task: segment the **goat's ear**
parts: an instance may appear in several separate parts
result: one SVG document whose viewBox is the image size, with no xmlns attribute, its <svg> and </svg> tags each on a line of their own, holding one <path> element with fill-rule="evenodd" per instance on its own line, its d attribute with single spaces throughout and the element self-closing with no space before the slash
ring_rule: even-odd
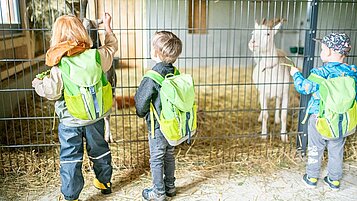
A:
<svg viewBox="0 0 357 201">
<path fill-rule="evenodd" d="M 90 27 L 90 20 L 86 18 L 83 18 L 82 21 L 83 26 L 87 29 L 91 28 Z"/>
<path fill-rule="evenodd" d="M 255 29 L 258 29 L 259 28 L 259 24 L 257 20 L 255 20 Z"/>
<path fill-rule="evenodd" d="M 103 23 L 103 19 L 97 19 L 97 21 L 96 19 L 94 23 L 95 25 L 97 27 L 101 24 Z"/>
<path fill-rule="evenodd" d="M 273 27 L 273 31 L 275 35 L 277 32 L 278 32 L 282 25 L 282 21 L 280 22 L 276 25 Z"/>
</svg>

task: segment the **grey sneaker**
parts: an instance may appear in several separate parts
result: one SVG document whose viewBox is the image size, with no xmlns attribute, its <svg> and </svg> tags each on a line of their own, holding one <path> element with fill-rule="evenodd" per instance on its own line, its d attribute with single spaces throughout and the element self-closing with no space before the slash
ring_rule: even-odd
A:
<svg viewBox="0 0 357 201">
<path fill-rule="evenodd" d="M 324 183 L 326 183 L 329 187 L 331 189 L 336 191 L 340 189 L 340 182 L 337 180 L 332 180 L 327 176 L 325 177 L 324 178 Z"/>
<path fill-rule="evenodd" d="M 142 196 L 144 200 L 149 201 L 166 201 L 166 195 L 164 194 L 159 194 L 155 192 L 153 188 L 148 188 L 150 189 L 144 189 L 142 192 Z"/>
<path fill-rule="evenodd" d="M 165 190 L 166 196 L 171 197 L 177 196 L 176 195 L 176 188 L 175 187 L 171 187 L 165 186 Z"/>
<path fill-rule="evenodd" d="M 306 174 L 304 174 L 303 178 L 303 182 L 305 183 L 307 187 L 312 188 L 313 188 L 317 187 L 317 183 L 318 179 L 316 178 L 312 178 L 311 176 L 311 178 Z"/>
</svg>

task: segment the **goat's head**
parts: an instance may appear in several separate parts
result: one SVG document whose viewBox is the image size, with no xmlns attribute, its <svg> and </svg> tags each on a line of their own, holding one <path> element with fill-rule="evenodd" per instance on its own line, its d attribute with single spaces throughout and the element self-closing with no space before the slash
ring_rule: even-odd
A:
<svg viewBox="0 0 357 201">
<path fill-rule="evenodd" d="M 274 36 L 278 31 L 282 24 L 284 20 L 284 19 L 277 18 L 272 20 L 267 21 L 266 19 L 263 19 L 261 23 L 259 25 L 257 21 L 255 23 L 255 30 L 252 32 L 252 36 L 249 42 L 248 46 L 251 51 L 256 52 L 265 52 L 270 50 L 274 48 Z"/>
<path fill-rule="evenodd" d="M 90 20 L 86 18 L 83 18 L 82 21 L 82 23 L 85 28 L 88 32 L 89 35 L 93 42 L 93 48 L 97 48 L 101 45 L 100 44 L 98 37 L 98 28 L 101 23 L 103 23 L 103 21 L 102 19 L 94 20 Z"/>
</svg>

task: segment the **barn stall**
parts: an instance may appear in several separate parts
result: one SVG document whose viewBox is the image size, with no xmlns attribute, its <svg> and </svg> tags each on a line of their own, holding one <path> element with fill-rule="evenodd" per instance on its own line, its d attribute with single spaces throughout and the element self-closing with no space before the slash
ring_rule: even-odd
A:
<svg viewBox="0 0 357 201">
<path fill-rule="evenodd" d="M 41 185 L 45 185 L 59 179 L 57 175 L 59 167 L 59 145 L 57 133 L 58 120 L 54 113 L 54 102 L 39 97 L 31 87 L 31 80 L 39 73 L 49 69 L 44 64 L 45 53 L 48 48 L 51 34 L 51 26 L 56 18 L 63 14 L 74 14 L 94 20 L 101 18 L 105 10 L 112 15 L 112 27 L 119 43 L 119 49 L 113 62 L 117 78 L 115 89 L 115 96 L 124 101 L 118 102 L 113 108 L 111 116 L 111 131 L 114 141 L 110 143 L 115 171 L 119 174 L 128 170 L 135 170 L 133 174 L 147 170 L 149 154 L 147 139 L 147 129 L 144 120 L 137 117 L 133 105 L 124 102 L 133 97 L 144 73 L 155 64 L 150 60 L 150 48 L 151 38 L 155 31 L 168 30 L 176 34 L 183 41 L 183 52 L 175 64 L 182 72 L 191 74 L 195 81 L 196 101 L 199 107 L 198 118 L 198 130 L 191 144 L 182 144 L 176 148 L 178 169 L 240 168 L 242 172 L 251 171 L 252 166 L 258 172 L 271 168 L 289 165 L 296 165 L 296 156 L 304 156 L 306 147 L 306 127 L 300 124 L 309 97 L 298 95 L 294 90 L 292 81 L 277 83 L 273 81 L 263 84 L 269 87 L 283 85 L 288 87 L 288 104 L 287 108 L 275 109 L 276 99 L 270 100 L 266 110 L 270 114 L 267 124 L 267 139 L 262 138 L 262 123 L 257 121 L 261 111 L 257 83 L 253 82 L 252 77 L 256 56 L 249 50 L 248 45 L 255 27 L 255 22 L 261 23 L 263 20 L 284 19 L 274 38 L 274 45 L 283 51 L 303 72 L 306 77 L 311 68 L 322 64 L 319 58 L 319 46 L 311 39 L 335 31 L 344 31 L 352 38 L 352 46 L 356 48 L 357 29 L 356 16 L 357 2 L 345 0 L 308 1 L 288 0 L 284 1 L 186 0 L 120 0 L 89 0 L 84 15 L 82 11 L 85 4 L 78 0 L 6 0 L 1 2 L 2 27 L 0 41 L 1 45 L 0 52 L 1 79 L 0 92 L 0 127 L 1 131 L 0 150 L 1 178 L 5 181 L 15 178 L 19 184 L 12 187 L 1 187 L 1 194 L 21 198 L 21 192 L 13 193 L 20 186 L 26 185 L 30 188 L 41 189 Z M 281 141 L 281 122 L 275 123 L 274 114 L 276 110 L 287 111 L 287 142 Z M 348 139 L 345 150 L 345 160 L 356 160 L 356 148 L 357 140 L 354 134 Z M 353 47 L 347 63 L 356 63 L 356 51 Z M 83 169 L 90 174 L 91 163 L 83 163 Z M 24 176 L 35 179 L 23 181 Z M 103 33 L 103 27 L 99 26 L 99 33 Z"/>
</svg>

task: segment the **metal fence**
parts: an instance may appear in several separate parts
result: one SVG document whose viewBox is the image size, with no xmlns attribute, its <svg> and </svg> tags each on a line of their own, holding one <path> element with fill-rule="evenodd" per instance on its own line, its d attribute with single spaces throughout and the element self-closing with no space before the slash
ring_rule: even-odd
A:
<svg viewBox="0 0 357 201">
<path fill-rule="evenodd" d="M 118 79 L 115 89 L 116 97 L 132 97 L 146 70 L 154 65 L 150 58 L 150 44 L 153 33 L 159 30 L 168 30 L 174 32 L 183 41 L 183 53 L 175 64 L 182 72 L 192 74 L 195 80 L 196 100 L 199 106 L 198 119 L 198 131 L 191 145 L 180 145 L 177 149 L 178 160 L 196 165 L 219 164 L 237 161 L 242 158 L 274 156 L 286 152 L 295 153 L 297 147 L 304 149 L 306 131 L 298 123 L 309 98 L 298 94 L 293 90 L 292 81 L 284 83 L 289 85 L 289 104 L 287 108 L 287 132 L 290 141 L 286 143 L 280 141 L 280 123 L 274 123 L 275 100 L 270 101 L 268 110 L 271 114 L 268 120 L 268 141 L 260 138 L 261 124 L 258 120 L 260 110 L 257 84 L 252 81 L 253 68 L 255 64 L 253 55 L 247 46 L 255 26 L 255 20 L 281 18 L 287 19 L 275 36 L 275 45 L 286 52 L 288 56 L 299 66 L 303 67 L 303 74 L 307 76 L 311 68 L 322 64 L 319 58 L 319 48 L 311 38 L 322 36 L 333 31 L 344 31 L 351 37 L 353 50 L 347 60 L 348 63 L 355 63 L 357 41 L 357 26 L 356 19 L 357 2 L 353 0 L 289 0 L 279 1 L 261 0 L 257 1 L 237 0 L 119 0 L 88 0 L 87 19 L 99 19 L 105 11 L 112 15 L 112 26 L 119 43 L 119 50 L 116 54 L 115 68 Z M 54 116 L 54 103 L 39 97 L 31 87 L 31 80 L 39 73 L 47 69 L 44 63 L 44 55 L 49 47 L 49 39 L 51 35 L 51 26 L 58 15 L 71 13 L 78 15 L 83 4 L 78 0 L 3 0 L 0 5 L 1 16 L 0 33 L 0 61 L 1 73 L 0 96 L 0 165 L 2 172 L 20 170 L 25 170 L 29 166 L 40 163 L 44 167 L 52 166 L 57 169 L 59 144 L 57 134 L 58 119 Z M 110 144 L 114 162 L 118 167 L 146 167 L 148 158 L 147 131 L 145 122 L 137 117 L 133 107 L 112 110 L 111 126 L 114 142 Z"/>
</svg>

